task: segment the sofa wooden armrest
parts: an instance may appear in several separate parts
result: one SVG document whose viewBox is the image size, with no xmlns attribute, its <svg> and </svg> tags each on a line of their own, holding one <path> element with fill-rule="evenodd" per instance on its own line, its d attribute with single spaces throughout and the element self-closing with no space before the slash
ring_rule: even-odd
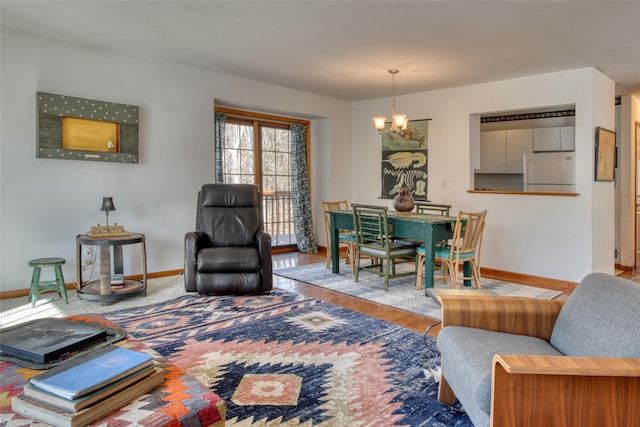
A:
<svg viewBox="0 0 640 427">
<path fill-rule="evenodd" d="M 442 295 L 440 299 L 442 307 L 442 327 L 451 326 L 463 326 L 488 330 L 492 331 L 531 336 L 549 340 L 558 314 L 564 303 L 560 300 L 539 300 L 521 297 L 476 296 L 472 298 L 468 296 Z"/>
<path fill-rule="evenodd" d="M 491 426 L 519 426 L 523 427 L 544 426 L 625 426 L 640 425 L 640 358 L 614 358 L 524 355 L 496 355 L 493 360 L 491 406 Z"/>
</svg>

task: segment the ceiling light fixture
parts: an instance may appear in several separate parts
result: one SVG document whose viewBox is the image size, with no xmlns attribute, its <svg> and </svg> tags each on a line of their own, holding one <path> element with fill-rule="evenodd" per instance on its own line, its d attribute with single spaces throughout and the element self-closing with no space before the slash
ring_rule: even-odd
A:
<svg viewBox="0 0 640 427">
<path fill-rule="evenodd" d="M 395 107 L 395 75 L 400 71 L 396 69 L 391 69 L 387 71 L 392 75 L 392 98 L 393 96 L 392 112 L 391 127 L 385 131 L 386 117 L 374 117 L 373 120 L 376 128 L 380 134 L 387 132 L 392 132 L 399 133 L 407 128 L 408 119 L 406 114 L 396 114 Z"/>
</svg>

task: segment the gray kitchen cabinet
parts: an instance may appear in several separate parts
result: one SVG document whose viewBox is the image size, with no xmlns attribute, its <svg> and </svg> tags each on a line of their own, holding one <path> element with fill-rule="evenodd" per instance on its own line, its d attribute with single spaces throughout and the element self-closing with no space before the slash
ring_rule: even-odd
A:
<svg viewBox="0 0 640 427">
<path fill-rule="evenodd" d="M 562 127 L 557 127 L 537 128 L 533 129 L 534 133 L 533 138 L 533 152 L 539 152 L 564 151 L 575 151 L 575 126 L 564 126 Z"/>
<path fill-rule="evenodd" d="M 523 158 L 523 154 L 531 154 L 533 151 L 533 129 L 515 129 L 506 131 L 506 173 L 524 173 L 523 166 L 524 165 Z"/>
<path fill-rule="evenodd" d="M 509 130 L 485 131 L 481 132 L 481 144 L 480 148 L 481 164 L 481 173 L 523 174 L 523 154 L 532 152 L 533 136 L 533 129 L 515 129 Z"/>
<path fill-rule="evenodd" d="M 506 173 L 506 131 L 500 130 L 497 131 L 485 131 L 481 132 L 481 143 L 480 147 L 481 163 L 481 173 Z"/>
</svg>

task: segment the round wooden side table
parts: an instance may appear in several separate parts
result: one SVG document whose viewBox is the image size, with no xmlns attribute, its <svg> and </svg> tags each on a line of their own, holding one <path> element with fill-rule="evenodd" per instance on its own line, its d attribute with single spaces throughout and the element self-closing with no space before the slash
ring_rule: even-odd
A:
<svg viewBox="0 0 640 427">
<path fill-rule="evenodd" d="M 147 282 L 147 269 L 145 235 L 138 233 L 132 233 L 126 236 L 116 236 L 92 237 L 86 234 L 76 235 L 76 269 L 78 297 L 87 300 L 97 300 L 109 303 L 139 295 L 146 296 Z M 123 279 L 122 283 L 117 286 L 112 286 L 111 261 L 111 248 L 113 248 L 113 273 L 123 276 L 122 246 L 140 243 L 142 254 L 142 280 Z M 100 279 L 84 283 L 82 277 L 82 245 L 98 246 L 100 250 L 99 260 L 100 268 Z"/>
</svg>

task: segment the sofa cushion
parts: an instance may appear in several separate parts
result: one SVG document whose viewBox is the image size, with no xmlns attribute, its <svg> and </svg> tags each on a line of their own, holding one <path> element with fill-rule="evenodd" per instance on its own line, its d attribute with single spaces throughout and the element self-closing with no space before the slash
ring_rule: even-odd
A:
<svg viewBox="0 0 640 427">
<path fill-rule="evenodd" d="M 477 408 L 486 413 L 490 413 L 492 360 L 495 354 L 525 354 L 558 356 L 562 354 L 542 339 L 518 335 L 495 332 L 472 328 L 456 326 L 447 326 L 438 334 L 437 345 L 442 355 L 442 371 L 463 406 L 469 412 Z"/>
<path fill-rule="evenodd" d="M 640 284 L 611 275 L 600 273 L 592 273 L 585 277 L 569 297 L 558 315 L 550 341 L 553 346 L 566 355 L 575 356 L 618 357 L 640 357 Z"/>
</svg>

